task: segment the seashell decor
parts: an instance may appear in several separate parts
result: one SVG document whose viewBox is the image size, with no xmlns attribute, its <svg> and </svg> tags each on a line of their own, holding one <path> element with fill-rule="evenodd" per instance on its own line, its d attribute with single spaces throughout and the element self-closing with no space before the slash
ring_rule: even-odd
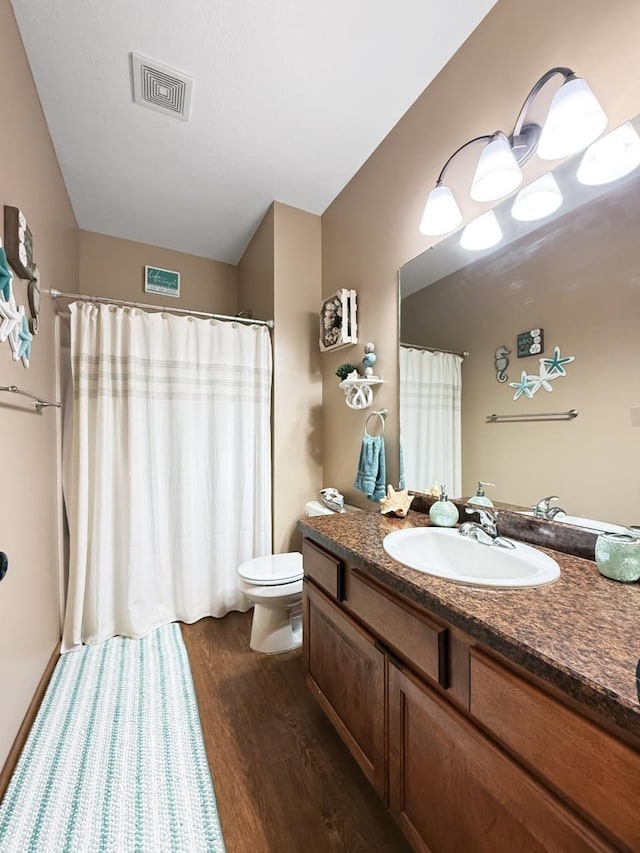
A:
<svg viewBox="0 0 640 853">
<path fill-rule="evenodd" d="M 380 510 L 382 514 L 392 514 L 402 518 L 406 517 L 414 496 L 409 494 L 408 489 L 396 491 L 390 483 L 387 487 L 387 494 L 380 502 Z"/>
</svg>

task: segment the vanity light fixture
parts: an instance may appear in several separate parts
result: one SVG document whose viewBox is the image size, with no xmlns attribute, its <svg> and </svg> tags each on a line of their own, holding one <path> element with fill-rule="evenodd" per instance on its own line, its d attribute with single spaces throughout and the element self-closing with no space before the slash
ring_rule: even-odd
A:
<svg viewBox="0 0 640 853">
<path fill-rule="evenodd" d="M 537 154 L 541 159 L 552 160 L 563 158 L 579 152 L 601 135 L 607 124 L 607 116 L 586 82 L 571 72 L 569 76 L 555 94 L 541 132 L 537 147 Z"/>
<path fill-rule="evenodd" d="M 583 156 L 577 171 L 577 180 L 585 185 L 595 186 L 609 183 L 630 173 L 640 165 L 640 137 L 631 122 L 626 122 L 589 146 Z"/>
<path fill-rule="evenodd" d="M 493 210 L 489 210 L 466 225 L 462 233 L 460 241 L 460 246 L 466 250 L 477 251 L 490 248 L 500 242 L 503 236 L 502 231 Z"/>
<path fill-rule="evenodd" d="M 477 137 L 465 143 L 453 153 L 445 163 L 428 198 L 419 230 L 428 236 L 439 236 L 456 228 L 462 220 L 461 211 L 449 186 L 442 183 L 446 170 L 459 153 L 470 145 L 482 142 L 484 146 L 472 183 L 470 193 L 472 200 L 481 202 L 497 200 L 511 193 L 522 181 L 521 166 L 536 153 L 543 159 L 560 159 L 584 149 L 602 133 L 607 123 L 606 115 L 585 81 L 567 67 L 555 67 L 546 72 L 531 89 L 516 120 L 512 133 L 508 136 L 501 131 Z M 565 78 L 553 98 L 543 125 L 529 119 L 530 110 L 538 95 L 551 80 L 560 74 Z"/>
<path fill-rule="evenodd" d="M 439 234 L 451 231 L 458 227 L 462 221 L 462 214 L 449 187 L 439 184 L 430 193 L 420 226 L 420 231 L 425 234 Z"/>
<path fill-rule="evenodd" d="M 552 214 L 561 206 L 563 198 L 554 175 L 550 172 L 544 175 L 519 191 L 515 198 L 511 211 L 513 218 L 519 221 L 529 222 L 544 218 Z"/>
<path fill-rule="evenodd" d="M 485 202 L 496 200 L 502 198 L 512 192 L 522 181 L 522 173 L 508 140 L 504 133 L 498 130 L 483 149 L 470 190 L 470 196 L 474 201 Z"/>
</svg>

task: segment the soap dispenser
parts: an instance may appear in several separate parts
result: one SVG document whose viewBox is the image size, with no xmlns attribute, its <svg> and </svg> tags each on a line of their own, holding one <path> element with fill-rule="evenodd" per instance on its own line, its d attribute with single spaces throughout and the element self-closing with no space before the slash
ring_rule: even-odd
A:
<svg viewBox="0 0 640 853">
<path fill-rule="evenodd" d="M 475 496 L 471 497 L 468 502 L 470 504 L 493 507 L 494 505 L 490 498 L 485 495 L 484 487 L 489 486 L 493 486 L 496 484 L 480 481 L 478 481 L 478 487 Z"/>
<path fill-rule="evenodd" d="M 440 527 L 453 527 L 459 521 L 459 513 L 457 508 L 453 502 L 449 501 L 445 486 L 441 486 L 439 499 L 431 507 L 429 511 L 429 517 L 434 525 Z"/>
</svg>

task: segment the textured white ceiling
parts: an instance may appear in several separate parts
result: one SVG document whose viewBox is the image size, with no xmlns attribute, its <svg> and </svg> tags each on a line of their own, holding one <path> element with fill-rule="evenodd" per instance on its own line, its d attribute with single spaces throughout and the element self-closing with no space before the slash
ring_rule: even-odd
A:
<svg viewBox="0 0 640 853">
<path fill-rule="evenodd" d="M 493 0 L 160 0 L 13 0 L 13 5 L 49 127 L 79 225 L 85 229 L 236 263 L 273 199 L 316 213 L 321 214 L 494 4 Z M 190 123 L 185 123 L 132 104 L 129 58 L 133 50 L 195 77 Z"/>
</svg>

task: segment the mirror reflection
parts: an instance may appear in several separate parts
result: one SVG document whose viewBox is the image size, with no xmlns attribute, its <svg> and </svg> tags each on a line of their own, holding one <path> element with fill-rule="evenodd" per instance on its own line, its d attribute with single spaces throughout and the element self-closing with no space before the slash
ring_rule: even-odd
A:
<svg viewBox="0 0 640 853">
<path fill-rule="evenodd" d="M 401 271 L 400 396 L 401 443 L 406 486 L 426 492 L 435 480 L 447 486 L 450 497 L 469 497 L 476 492 L 478 480 L 493 483 L 485 492 L 494 502 L 512 504 L 529 510 L 546 497 L 559 496 L 546 506 L 563 508 L 554 518 L 593 527 L 601 520 L 623 525 L 640 523 L 640 174 L 638 153 L 629 144 L 629 163 L 611 155 L 611 134 L 585 153 L 561 162 L 543 182 L 541 193 L 523 192 L 496 205 L 493 212 L 502 237 L 498 245 L 471 251 L 460 246 L 463 228 L 404 266 Z M 637 119 L 619 131 L 637 137 Z"/>
</svg>

